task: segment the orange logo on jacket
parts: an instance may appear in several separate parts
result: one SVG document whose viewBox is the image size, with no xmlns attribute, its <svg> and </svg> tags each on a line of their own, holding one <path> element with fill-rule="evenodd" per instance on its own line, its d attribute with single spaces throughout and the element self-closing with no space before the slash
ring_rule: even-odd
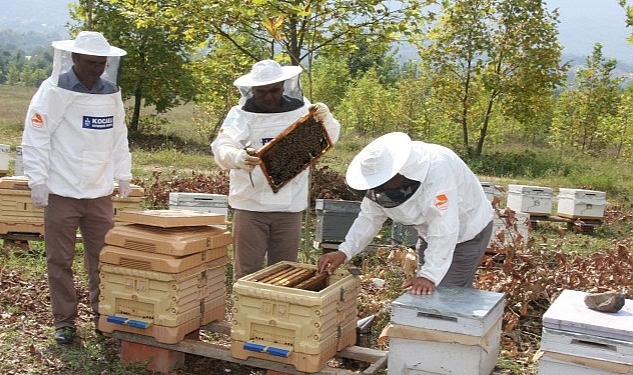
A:
<svg viewBox="0 0 633 375">
<path fill-rule="evenodd" d="M 448 197 L 444 194 L 440 194 L 436 196 L 436 200 L 434 204 L 435 207 L 440 210 L 444 210 L 448 208 Z"/>
<path fill-rule="evenodd" d="M 42 117 L 39 113 L 35 113 L 31 118 L 31 123 L 33 127 L 37 128 L 41 128 L 44 126 L 44 122 Z"/>
</svg>

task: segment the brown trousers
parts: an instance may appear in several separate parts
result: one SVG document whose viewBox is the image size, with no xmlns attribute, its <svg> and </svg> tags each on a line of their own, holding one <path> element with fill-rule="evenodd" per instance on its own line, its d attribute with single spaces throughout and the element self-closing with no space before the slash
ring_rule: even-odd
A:
<svg viewBox="0 0 633 375">
<path fill-rule="evenodd" d="M 55 328 L 67 326 L 74 326 L 78 311 L 78 292 L 74 288 L 72 266 L 75 255 L 77 228 L 81 233 L 84 251 L 84 260 L 88 276 L 90 305 L 94 313 L 98 313 L 99 287 L 99 256 L 104 244 L 105 235 L 113 226 L 114 211 L 112 201 L 110 196 L 93 199 L 78 199 L 49 195 L 49 205 L 44 209 L 45 239 L 45 247 L 47 260 L 49 288 Z"/>
<path fill-rule="evenodd" d="M 233 215 L 233 249 L 234 281 L 242 277 L 262 269 L 266 259 L 266 265 L 269 266 L 280 261 L 287 261 L 296 262 L 298 258 L 298 251 L 300 244 L 302 224 L 302 213 L 278 212 L 255 212 L 235 209 Z"/>
</svg>

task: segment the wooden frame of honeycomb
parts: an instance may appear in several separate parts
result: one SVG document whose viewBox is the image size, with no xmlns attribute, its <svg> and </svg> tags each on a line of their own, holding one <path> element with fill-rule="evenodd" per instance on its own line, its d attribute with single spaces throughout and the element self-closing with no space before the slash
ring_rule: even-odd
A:
<svg viewBox="0 0 633 375">
<path fill-rule="evenodd" d="M 332 148 L 333 144 L 324 126 L 313 117 L 314 110 L 311 111 L 296 121 L 280 134 L 257 151 L 257 155 L 262 161 L 261 168 L 272 190 L 276 193 L 288 182 L 304 170 L 317 162 L 319 158 Z"/>
</svg>

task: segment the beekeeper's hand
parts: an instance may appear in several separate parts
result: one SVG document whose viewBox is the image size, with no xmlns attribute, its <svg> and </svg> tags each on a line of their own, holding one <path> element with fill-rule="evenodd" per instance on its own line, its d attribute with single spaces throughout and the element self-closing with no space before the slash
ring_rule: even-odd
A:
<svg viewBox="0 0 633 375">
<path fill-rule="evenodd" d="M 249 171 L 253 169 L 257 165 L 261 164 L 261 159 L 256 156 L 257 150 L 248 147 L 239 151 L 237 155 L 237 164 L 239 168 L 244 169 Z"/>
<path fill-rule="evenodd" d="M 310 105 L 309 109 L 312 113 L 313 110 L 313 116 L 316 121 L 324 124 L 331 115 L 328 106 L 323 103 L 319 103 L 321 102 Z"/>
<path fill-rule="evenodd" d="M 49 189 L 46 184 L 39 184 L 31 187 L 31 195 L 32 203 L 35 208 L 43 208 L 48 206 Z"/>
<path fill-rule="evenodd" d="M 131 192 L 131 186 L 130 181 L 124 180 L 119 180 L 118 183 L 118 196 L 121 198 L 128 198 Z"/>
<path fill-rule="evenodd" d="M 334 251 L 323 254 L 318 261 L 317 268 L 318 272 L 322 273 L 327 272 L 325 273 L 331 274 L 342 264 L 347 260 L 347 255 L 341 251 Z"/>
</svg>

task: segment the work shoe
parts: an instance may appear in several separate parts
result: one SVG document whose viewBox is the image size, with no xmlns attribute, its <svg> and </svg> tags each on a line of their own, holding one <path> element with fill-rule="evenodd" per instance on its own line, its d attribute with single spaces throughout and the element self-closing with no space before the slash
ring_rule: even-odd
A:
<svg viewBox="0 0 633 375">
<path fill-rule="evenodd" d="M 72 344 L 75 334 L 75 330 L 73 327 L 65 326 L 66 327 L 61 327 L 56 329 L 55 331 L 54 338 L 57 343 L 62 344 Z"/>
</svg>

